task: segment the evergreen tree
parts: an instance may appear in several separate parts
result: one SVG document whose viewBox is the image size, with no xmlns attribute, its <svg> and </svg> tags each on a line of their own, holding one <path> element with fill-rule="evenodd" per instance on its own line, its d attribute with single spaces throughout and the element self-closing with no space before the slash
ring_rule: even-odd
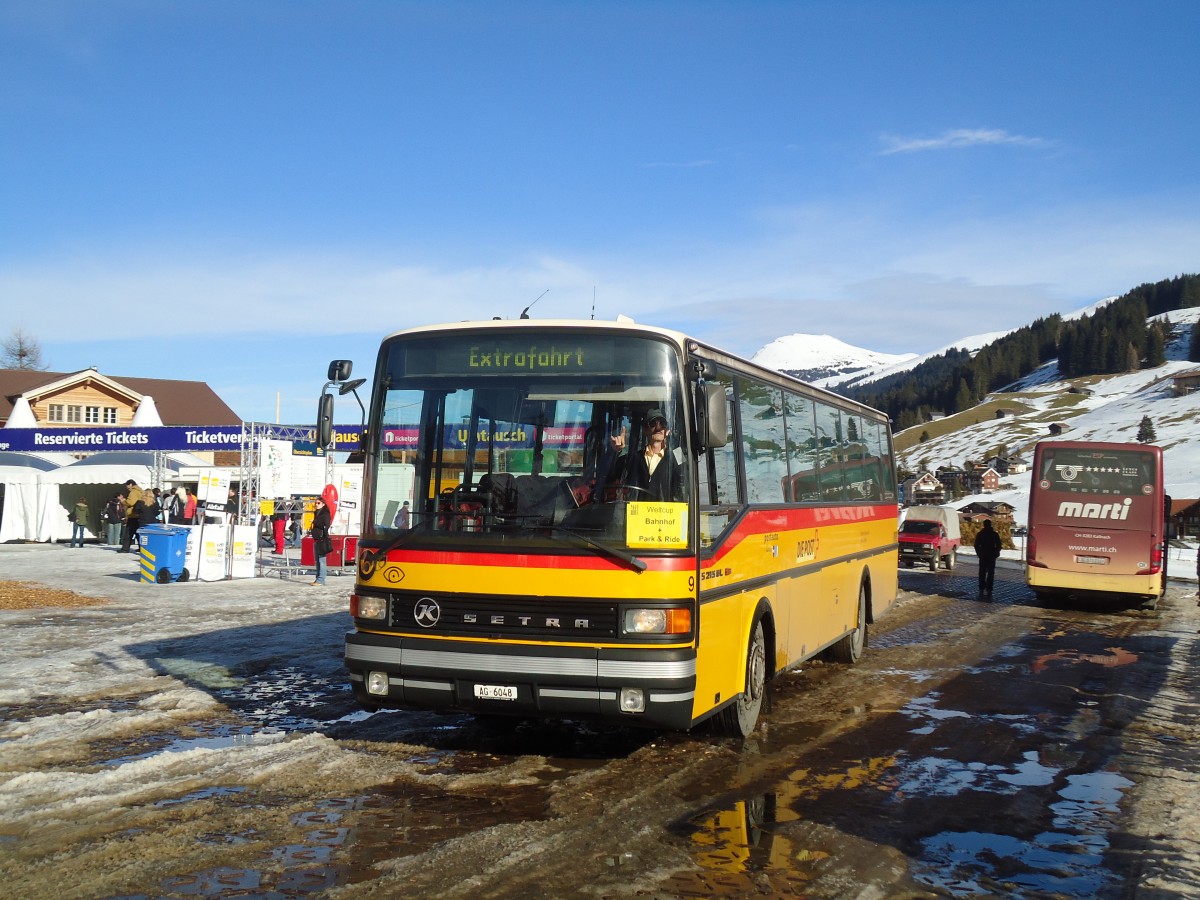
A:
<svg viewBox="0 0 1200 900">
<path fill-rule="evenodd" d="M 1163 365 L 1166 361 L 1165 352 L 1165 337 L 1162 329 L 1156 325 L 1149 328 L 1146 356 L 1146 367 L 1151 368 Z"/>
<path fill-rule="evenodd" d="M 1200 319 L 1192 326 L 1191 337 L 1188 360 L 1194 362 L 1200 362 Z"/>
<path fill-rule="evenodd" d="M 1152 421 L 1148 415 L 1145 415 L 1140 422 L 1136 438 L 1139 443 L 1152 443 L 1158 439 Z"/>
</svg>

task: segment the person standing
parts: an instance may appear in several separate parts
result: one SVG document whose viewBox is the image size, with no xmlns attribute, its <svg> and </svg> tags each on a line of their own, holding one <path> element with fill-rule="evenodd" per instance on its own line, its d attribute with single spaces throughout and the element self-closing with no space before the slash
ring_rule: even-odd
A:
<svg viewBox="0 0 1200 900">
<path fill-rule="evenodd" d="M 158 501 L 158 494 L 152 489 L 144 490 L 137 506 L 138 516 L 138 529 L 148 525 L 152 525 L 160 522 L 161 512 L 161 507 Z"/>
<path fill-rule="evenodd" d="M 979 593 L 988 595 L 992 594 L 996 561 L 1000 554 L 1001 548 L 1001 540 L 999 535 L 993 528 L 991 520 L 985 520 L 982 529 L 975 538 L 975 551 L 979 565 L 979 573 L 978 577 Z"/>
<path fill-rule="evenodd" d="M 190 487 L 186 489 L 186 500 L 183 513 L 183 524 L 191 525 L 195 523 L 195 519 L 197 507 L 197 500 L 196 496 Z"/>
<path fill-rule="evenodd" d="M 409 501 L 404 501 L 401 508 L 397 513 L 394 519 L 394 527 L 401 530 L 406 530 L 410 529 L 411 515 L 410 505 Z"/>
<path fill-rule="evenodd" d="M 69 546 L 82 548 L 83 544 L 85 531 L 88 521 L 89 508 L 86 499 L 81 496 L 76 503 L 71 516 L 72 528 L 72 535 Z"/>
<path fill-rule="evenodd" d="M 271 518 L 274 546 L 274 553 L 277 555 L 283 555 L 285 550 L 287 521 L 288 518 L 282 502 L 277 502 Z"/>
<path fill-rule="evenodd" d="M 316 569 L 312 586 L 325 585 L 327 573 L 327 557 L 333 550 L 330 534 L 331 521 L 331 515 L 325 503 L 320 497 L 315 500 L 313 521 L 310 530 L 313 540 Z"/>
<path fill-rule="evenodd" d="M 139 526 L 139 517 L 140 509 L 136 509 L 137 504 L 141 502 L 142 492 L 135 480 L 130 479 L 125 483 L 124 506 L 125 511 L 124 526 L 122 534 L 122 545 L 119 552 L 128 553 L 136 537 L 136 532 Z"/>
<path fill-rule="evenodd" d="M 120 544 L 122 527 L 125 517 L 123 496 L 118 492 L 106 506 L 104 513 L 104 522 L 106 529 L 106 544 L 111 545 Z"/>
</svg>

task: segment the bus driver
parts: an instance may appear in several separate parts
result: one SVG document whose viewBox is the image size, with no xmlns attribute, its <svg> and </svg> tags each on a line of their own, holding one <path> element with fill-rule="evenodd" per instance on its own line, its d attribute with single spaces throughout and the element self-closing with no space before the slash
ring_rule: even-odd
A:
<svg viewBox="0 0 1200 900">
<path fill-rule="evenodd" d="M 618 453 L 610 483 L 620 482 L 645 494 L 631 499 L 641 499 L 661 501 L 685 501 L 681 466 L 668 446 L 667 440 L 670 434 L 668 420 L 660 408 L 652 408 L 642 423 L 644 443 L 642 452 L 627 453 L 625 430 L 611 438 L 612 447 Z"/>
</svg>

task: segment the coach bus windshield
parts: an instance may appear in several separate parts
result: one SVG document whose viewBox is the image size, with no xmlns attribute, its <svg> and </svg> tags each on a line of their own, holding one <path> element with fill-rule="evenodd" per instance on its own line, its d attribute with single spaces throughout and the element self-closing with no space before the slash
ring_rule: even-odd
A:
<svg viewBox="0 0 1200 900">
<path fill-rule="evenodd" d="M 1138 496 L 1151 493 L 1157 481 L 1154 454 L 1129 450 L 1074 448 L 1055 448 L 1042 456 L 1042 470 L 1038 476 L 1044 489 L 1062 493 L 1080 494 Z"/>
<path fill-rule="evenodd" d="M 584 334 L 526 327 L 510 331 L 490 330 L 397 336 L 382 349 L 370 431 L 376 443 L 373 470 L 367 474 L 365 529 L 388 540 L 402 539 L 405 545 L 494 551 L 510 547 L 588 553 L 607 549 L 632 554 L 690 548 L 692 460 L 682 398 L 681 366 L 676 350 L 666 342 L 620 332 Z M 660 447 L 665 436 L 664 453 L 652 462 L 657 474 L 650 473 L 645 451 L 648 442 Z"/>
</svg>

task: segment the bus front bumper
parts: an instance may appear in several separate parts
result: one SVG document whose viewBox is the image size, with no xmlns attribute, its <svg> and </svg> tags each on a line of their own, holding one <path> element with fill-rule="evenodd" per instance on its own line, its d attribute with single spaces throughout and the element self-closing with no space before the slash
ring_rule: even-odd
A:
<svg viewBox="0 0 1200 900">
<path fill-rule="evenodd" d="M 570 718 L 607 718 L 652 728 L 685 730 L 691 726 L 696 682 L 695 649 L 605 648 L 486 643 L 401 637 L 351 631 L 346 637 L 345 662 L 356 697 L 363 706 L 462 710 L 473 713 Z M 632 691 L 639 692 L 645 708 L 637 713 L 625 710 L 622 699 Z"/>
</svg>

